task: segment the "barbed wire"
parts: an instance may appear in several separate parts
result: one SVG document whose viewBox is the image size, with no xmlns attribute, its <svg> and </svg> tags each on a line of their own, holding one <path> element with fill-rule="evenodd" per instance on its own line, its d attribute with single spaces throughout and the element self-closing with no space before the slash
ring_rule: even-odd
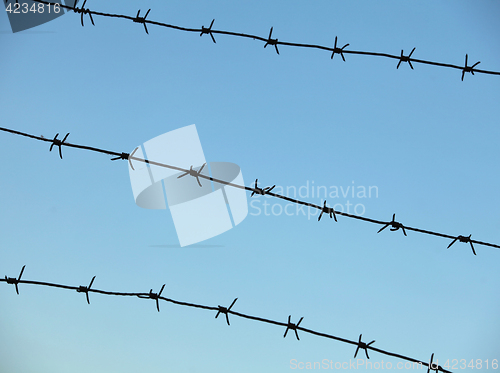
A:
<svg viewBox="0 0 500 373">
<path fill-rule="evenodd" d="M 135 17 L 121 14 L 114 14 L 91 10 L 85 7 L 87 0 L 84 1 L 81 7 L 76 7 L 76 1 L 74 7 L 42 0 L 32 0 L 50 6 L 58 6 L 81 15 L 81 23 L 84 27 L 84 15 L 88 14 L 92 24 L 95 25 L 93 15 L 105 17 L 125 19 L 143 25 L 146 33 L 149 34 L 147 26 L 149 24 L 186 32 L 199 33 L 200 36 L 209 35 L 213 43 L 217 43 L 214 34 L 245 38 L 260 41 L 264 43 L 264 49 L 268 46 L 274 47 L 277 54 L 279 54 L 278 46 L 282 46 L 315 49 L 331 52 L 330 58 L 333 59 L 336 54 L 340 56 L 345 63 L 345 54 L 381 57 L 392 59 L 398 61 L 396 68 L 399 69 L 401 63 L 407 63 L 412 70 L 415 63 L 456 69 L 462 71 L 461 79 L 463 80 L 466 73 L 474 74 L 479 73 L 493 75 L 500 75 L 500 72 L 480 69 L 476 68 L 480 61 L 468 66 L 468 54 L 465 55 L 465 61 L 464 65 L 458 65 L 414 58 L 412 56 L 416 49 L 415 47 L 407 56 L 404 52 L 402 48 L 400 55 L 385 53 L 344 49 L 350 45 L 349 42 L 342 47 L 337 46 L 338 39 L 336 35 L 333 47 L 314 44 L 280 41 L 278 38 L 273 38 L 273 27 L 271 27 L 268 36 L 266 37 L 245 33 L 213 29 L 215 19 L 212 20 L 209 27 L 193 28 L 179 26 L 147 19 L 151 9 L 146 12 L 144 16 L 140 16 L 140 9 Z"/>
<path fill-rule="evenodd" d="M 427 372 L 434 371 L 452 373 L 433 362 L 434 353 L 431 354 L 430 362 L 426 362 L 403 355 L 383 350 L 373 346 L 375 339 L 368 343 L 362 341 L 362 333 L 357 340 L 351 340 L 299 326 L 304 319 L 302 316 L 297 323 L 293 323 L 289 315 L 287 323 L 237 312 L 232 309 L 238 298 L 235 298 L 229 307 L 219 306 L 209 306 L 175 300 L 162 296 L 165 287 L 165 283 L 157 294 L 151 288 L 148 293 L 134 292 L 121 292 L 102 290 L 92 288 L 96 275 L 92 278 L 88 286 L 74 286 L 40 281 L 22 280 L 25 265 L 17 278 L 6 277 L 0 281 L 14 285 L 17 294 L 19 294 L 19 284 L 27 284 L 71 290 L 85 294 L 87 303 L 90 304 L 89 292 L 112 296 L 120 296 L 154 300 L 158 312 L 160 312 L 160 300 L 173 304 L 217 312 L 215 318 L 223 314 L 229 327 L 229 315 L 286 328 L 283 337 L 290 331 L 294 332 L 296 339 L 300 340 L 298 331 L 356 346 L 354 358 L 363 350 L 369 360 L 368 350 L 428 367 Z M 346 44 L 342 47 L 337 46 L 338 39 L 336 35 L 333 47 L 319 45 L 281 41 L 277 38 L 273 38 L 273 27 L 271 27 L 267 38 L 250 34 L 212 29 L 216 19 L 212 20 L 209 27 L 189 28 L 146 19 L 150 12 L 151 8 L 141 18 L 139 9 L 135 17 L 124 15 L 99 12 L 85 8 L 87 0 L 85 0 L 81 8 L 68 6 L 61 4 L 56 4 L 69 11 L 81 14 L 81 23 L 84 27 L 84 15 L 88 14 L 92 24 L 95 25 L 93 15 L 112 18 L 126 19 L 143 25 L 145 32 L 149 34 L 147 24 L 188 32 L 192 32 L 210 36 L 212 41 L 216 43 L 215 34 L 246 38 L 264 42 L 264 49 L 268 46 L 274 47 L 276 54 L 280 54 L 278 46 L 284 46 L 324 50 L 331 53 L 331 60 L 337 53 L 345 63 L 345 54 L 381 57 L 397 60 L 397 70 L 403 62 L 407 62 L 412 70 L 415 63 L 458 69 L 462 71 L 461 80 L 463 80 L 466 73 L 479 73 L 500 76 L 500 72 L 477 69 L 478 62 L 468 66 L 468 54 L 465 55 L 465 62 L 463 66 L 413 58 L 416 47 L 406 56 L 402 49 L 400 55 L 376 52 L 350 50 L 346 49 L 350 44 Z M 254 188 L 232 183 L 201 174 L 201 170 L 185 169 L 133 156 L 138 147 L 132 153 L 116 152 L 89 146 L 73 144 L 66 141 L 70 133 L 67 133 L 62 140 L 58 138 L 59 133 L 52 139 L 0 127 L 0 130 L 34 139 L 51 143 L 49 151 L 56 147 L 62 160 L 62 147 L 66 146 L 115 156 L 111 160 L 127 160 L 133 169 L 132 160 L 179 171 L 185 173 L 181 176 L 193 176 L 201 187 L 200 178 L 242 189 L 252 192 L 251 197 L 255 195 L 266 195 L 320 210 L 319 222 L 324 214 L 337 221 L 338 215 L 376 224 L 383 225 L 377 234 L 389 227 L 392 232 L 401 229 L 406 237 L 406 230 L 451 239 L 448 249 L 457 241 L 470 244 L 473 254 L 477 255 L 473 244 L 499 248 L 499 245 L 473 240 L 470 236 L 455 236 L 403 225 L 395 220 L 395 213 L 390 221 L 384 221 L 368 218 L 339 211 L 327 206 L 327 200 L 321 206 L 271 192 L 275 186 L 260 188 L 256 179 Z M 40 0 L 33 1 L 51 6 L 57 3 Z"/>
<path fill-rule="evenodd" d="M 275 186 L 262 188 L 258 187 L 258 179 L 256 179 L 254 188 L 229 182 L 201 174 L 201 170 L 205 165 L 195 171 L 192 166 L 187 169 L 136 157 L 135 152 L 140 148 L 136 147 L 132 153 L 118 152 L 82 145 L 73 144 L 66 141 L 69 135 L 68 132 L 62 140 L 58 139 L 59 133 L 51 140 L 42 136 L 37 136 L 14 130 L 0 127 L 0 131 L 2 131 L 34 139 L 51 143 L 49 150 L 50 151 L 57 146 L 60 158 L 62 159 L 62 147 L 64 146 L 97 152 L 113 156 L 112 161 L 119 160 L 127 160 L 131 168 L 134 169 L 132 161 L 137 161 L 182 172 L 184 173 L 178 177 L 193 176 L 201 187 L 200 178 L 252 192 L 251 197 L 255 195 L 266 195 L 297 204 L 320 210 L 318 220 L 319 222 L 324 214 L 328 215 L 337 222 L 337 216 L 342 216 L 375 224 L 382 225 L 377 234 L 389 227 L 391 231 L 401 230 L 405 237 L 408 231 L 412 231 L 424 234 L 446 238 L 452 240 L 447 247 L 447 250 L 458 241 L 462 243 L 469 243 L 474 255 L 477 255 L 474 244 L 491 247 L 499 249 L 500 245 L 471 239 L 471 233 L 467 236 L 461 235 L 456 236 L 404 225 L 402 223 L 395 220 L 395 213 L 392 217 L 392 220 L 388 221 L 379 220 L 339 211 L 327 206 L 326 199 L 322 205 L 318 205 L 279 194 L 272 191 Z"/>
<path fill-rule="evenodd" d="M 159 292 L 155 294 L 151 288 L 148 293 L 140 292 L 122 292 L 102 290 L 92 288 L 96 276 L 93 276 L 88 286 L 74 286 L 48 282 L 40 281 L 25 280 L 21 279 L 26 266 L 24 264 L 17 278 L 10 277 L 0 278 L 0 282 L 4 282 L 15 286 L 16 293 L 19 295 L 19 284 L 26 284 L 57 288 L 76 291 L 85 294 L 87 303 L 90 304 L 89 293 L 96 293 L 111 296 L 136 297 L 142 299 L 150 299 L 155 301 L 157 311 L 160 312 L 159 300 L 174 304 L 184 306 L 217 312 L 215 318 L 222 314 L 224 315 L 228 326 L 230 326 L 229 315 L 233 315 L 241 318 L 279 326 L 286 328 L 283 337 L 285 338 L 289 331 L 293 331 L 297 340 L 300 340 L 298 331 L 356 346 L 354 357 L 355 359 L 361 349 L 369 360 L 368 350 L 399 359 L 408 361 L 418 365 L 428 367 L 427 372 L 433 371 L 438 372 L 452 373 L 434 362 L 433 364 L 434 353 L 432 353 L 429 363 L 411 357 L 391 352 L 372 346 L 375 342 L 375 339 L 368 343 L 362 341 L 362 334 L 360 334 L 357 341 L 348 339 L 302 327 L 300 325 L 304 318 L 302 316 L 297 323 L 292 323 L 290 314 L 287 322 L 278 321 L 234 311 L 232 308 L 239 298 L 235 298 L 229 307 L 219 306 L 216 307 L 175 300 L 161 295 L 165 287 L 164 283 Z"/>
</svg>

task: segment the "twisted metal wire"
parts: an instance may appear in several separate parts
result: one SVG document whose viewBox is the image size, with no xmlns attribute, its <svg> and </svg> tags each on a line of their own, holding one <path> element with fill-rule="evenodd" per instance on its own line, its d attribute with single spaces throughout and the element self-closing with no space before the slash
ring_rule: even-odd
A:
<svg viewBox="0 0 500 373">
<path fill-rule="evenodd" d="M 373 346 L 374 340 L 368 343 L 362 341 L 362 333 L 359 337 L 358 341 L 348 339 L 302 327 L 299 324 L 303 321 L 303 317 L 296 323 L 291 323 L 291 314 L 286 322 L 278 321 L 256 316 L 249 315 L 244 313 L 235 311 L 231 309 L 235 304 L 238 298 L 235 298 L 231 305 L 227 308 L 219 305 L 216 307 L 175 300 L 161 295 L 165 287 L 165 283 L 161 288 L 160 293 L 153 293 L 152 289 L 148 292 L 124 292 L 110 291 L 91 288 L 96 276 L 93 277 L 89 286 L 74 286 L 48 282 L 27 280 L 21 279 L 23 273 L 26 266 L 23 266 L 19 276 L 16 278 L 6 277 L 0 281 L 14 285 L 19 296 L 18 284 L 27 284 L 71 290 L 86 294 L 87 303 L 90 304 L 89 297 L 89 293 L 96 293 L 111 296 L 136 297 L 142 299 L 150 299 L 155 301 L 157 310 L 160 313 L 159 301 L 162 300 L 173 304 L 217 312 L 215 319 L 222 313 L 226 316 L 227 325 L 230 325 L 229 320 L 229 315 L 233 315 L 242 318 L 269 324 L 285 327 L 285 333 L 283 337 L 286 337 L 288 331 L 292 330 L 295 334 L 296 339 L 299 340 L 298 331 L 356 346 L 354 357 L 355 358 L 360 350 L 364 351 L 369 360 L 368 350 L 428 367 L 428 372 L 431 370 L 438 372 L 439 371 L 447 373 L 451 372 L 432 362 L 434 354 L 431 355 L 431 360 L 427 362 L 407 356 L 391 352 Z"/>
<path fill-rule="evenodd" d="M 412 231 L 425 234 L 449 239 L 453 241 L 448 245 L 448 249 L 457 241 L 469 244 L 474 255 L 477 255 L 474 244 L 500 249 L 500 245 L 471 239 L 471 235 L 466 236 L 462 235 L 452 235 L 424 229 L 408 226 L 396 221 L 394 213 L 391 221 L 384 221 L 347 213 L 342 211 L 337 211 L 332 208 L 327 206 L 325 200 L 323 205 L 318 205 L 272 192 L 273 187 L 268 187 L 262 188 L 258 187 L 258 178 L 255 182 L 254 188 L 229 182 L 209 176 L 201 174 L 201 169 L 197 171 L 192 168 L 186 169 L 150 160 L 139 158 L 134 155 L 138 147 L 132 153 L 116 152 L 88 146 L 73 144 L 66 141 L 68 137 L 69 133 L 61 140 L 57 139 L 58 133 L 53 139 L 49 139 L 42 136 L 37 136 L 14 130 L 0 127 L 0 131 L 2 131 L 34 139 L 51 143 L 50 150 L 55 146 L 58 146 L 60 158 L 62 159 L 62 152 L 61 148 L 65 146 L 75 148 L 92 151 L 114 156 L 111 160 L 127 160 L 133 170 L 134 169 L 132 161 L 137 161 L 182 172 L 184 173 L 178 177 L 191 176 L 201 185 L 200 178 L 252 192 L 251 196 L 258 195 L 267 195 L 293 203 L 317 209 L 321 212 L 317 221 L 321 219 L 323 213 L 328 214 L 336 220 L 338 215 L 383 226 L 377 233 L 379 233 L 388 227 L 393 231 L 401 230 L 406 237 L 406 231 Z"/>
<path fill-rule="evenodd" d="M 209 27 L 194 28 L 184 27 L 157 21 L 146 19 L 152 9 L 149 9 L 143 17 L 140 17 L 140 9 L 135 17 L 126 15 L 108 13 L 91 10 L 85 7 L 87 0 L 84 1 L 82 7 L 70 6 L 43 0 L 32 0 L 34 1 L 51 6 L 57 5 L 69 11 L 81 14 L 81 23 L 84 27 L 84 15 L 88 14 L 93 25 L 95 25 L 92 15 L 113 18 L 125 19 L 143 25 L 146 33 L 149 34 L 147 26 L 148 24 L 186 32 L 199 33 L 201 37 L 205 34 L 210 35 L 212 42 L 217 43 L 214 34 L 245 38 L 260 41 L 264 43 L 264 49 L 268 46 L 274 47 L 277 54 L 279 54 L 278 46 L 282 46 L 315 49 L 331 52 L 331 59 L 333 59 L 335 54 L 339 54 L 345 62 L 346 54 L 382 57 L 392 59 L 398 61 L 396 68 L 398 69 L 403 62 L 407 62 L 412 70 L 415 63 L 456 69 L 462 71 L 461 79 L 463 80 L 466 73 L 474 74 L 479 73 L 493 75 L 500 75 L 500 72 L 480 69 L 476 68 L 480 61 L 468 66 L 468 54 L 465 55 L 465 61 L 464 65 L 460 65 L 413 58 L 412 55 L 416 48 L 414 48 L 408 55 L 404 55 L 403 48 L 400 55 L 387 53 L 364 51 L 351 50 L 345 49 L 350 44 L 346 44 L 341 48 L 337 46 L 337 35 L 333 47 L 314 44 L 292 42 L 282 41 L 277 38 L 272 38 L 273 27 L 271 27 L 268 37 L 263 37 L 258 35 L 229 31 L 212 29 L 215 19 L 213 19 Z"/>
</svg>

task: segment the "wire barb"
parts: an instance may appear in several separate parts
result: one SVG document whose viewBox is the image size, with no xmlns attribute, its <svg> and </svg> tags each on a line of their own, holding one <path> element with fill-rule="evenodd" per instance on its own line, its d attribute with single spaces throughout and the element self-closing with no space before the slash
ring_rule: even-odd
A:
<svg viewBox="0 0 500 373">
<path fill-rule="evenodd" d="M 140 147 L 136 147 L 133 151 L 129 156 L 128 158 L 129 164 L 132 169 L 132 170 L 136 171 L 135 170 L 133 166 L 131 161 L 134 155 L 139 148 Z"/>
<path fill-rule="evenodd" d="M 414 47 L 408 56 L 404 56 L 402 48 L 401 53 L 400 59 L 397 66 L 397 69 L 399 69 L 400 64 L 403 62 L 408 62 L 408 63 L 412 70 L 414 69 L 412 64 L 410 58 L 415 50 L 416 48 Z"/>
<path fill-rule="evenodd" d="M 264 195 L 270 192 L 274 189 L 276 185 L 271 186 L 273 187 L 260 188 L 257 186 L 258 182 L 258 179 L 256 179 L 255 183 L 255 187 L 252 192 L 251 197 L 255 196 L 253 195 L 255 194 Z"/>
<path fill-rule="evenodd" d="M 136 16 L 133 20 L 133 22 L 138 23 L 142 23 L 144 26 L 146 32 L 149 36 L 149 33 L 146 24 L 146 18 L 148 15 L 151 9 L 149 9 L 146 13 L 144 17 L 140 17 L 139 14 L 140 14 L 140 10 L 139 9 Z"/>
<path fill-rule="evenodd" d="M 269 35 L 265 45 L 264 46 L 265 49 L 268 45 L 270 45 L 274 46 L 277 53 L 279 56 L 279 52 L 277 44 L 278 44 L 278 39 L 273 39 L 271 38 L 273 30 L 273 26 L 272 28 L 271 26 Z"/>
<path fill-rule="evenodd" d="M 455 238 L 448 246 L 447 249 L 449 249 L 457 240 L 464 243 L 470 243 L 471 248 L 474 255 L 477 255 L 474 248 L 471 238 L 471 234 L 468 236 L 462 236 L 460 235 Z"/>
<path fill-rule="evenodd" d="M 368 351 L 368 347 L 376 341 L 374 340 L 369 343 L 368 344 L 361 341 L 362 335 L 361 333 L 357 344 L 357 348 L 354 355 L 354 357 L 355 359 L 360 349 L 364 350 L 366 355 L 367 359 L 369 359 Z"/>
<path fill-rule="evenodd" d="M 18 284 L 20 281 L 26 265 L 24 265 L 21 270 L 19 275 L 17 279 L 16 278 L 12 278 L 5 276 L 5 280 L 7 284 L 14 284 L 15 286 L 16 292 L 19 296 Z"/>
<path fill-rule="evenodd" d="M 76 291 L 80 293 L 85 293 L 86 295 L 86 299 L 88 304 L 90 304 L 89 297 L 88 293 L 94 281 L 96 276 L 93 276 L 93 277 L 88 287 L 86 286 L 79 286 L 79 287 Z"/>
<path fill-rule="evenodd" d="M 84 8 L 87 1 L 88 0 L 85 0 L 81 8 L 76 7 L 76 5 L 77 1 L 76 0 L 73 7 L 73 11 L 76 13 L 80 13 L 81 15 L 81 20 L 82 28 L 84 25 L 84 14 L 89 14 L 89 16 L 91 20 L 93 26 L 95 26 L 93 19 L 91 10 L 87 9 Z"/>
<path fill-rule="evenodd" d="M 147 298 L 155 300 L 156 302 L 157 311 L 160 312 L 159 304 L 159 300 L 163 291 L 165 287 L 165 284 L 163 284 L 159 293 L 153 293 L 151 288 L 147 296 L 139 296 L 137 297 L 143 298 Z"/>
<path fill-rule="evenodd" d="M 465 65 L 462 71 L 462 76 L 461 80 L 463 81 L 464 80 L 464 76 L 467 71 L 473 75 L 474 75 L 474 67 L 478 65 L 481 62 L 479 61 L 474 64 L 475 65 L 470 66 L 466 65 L 468 64 L 468 56 L 466 53 L 465 60 Z"/>
<path fill-rule="evenodd" d="M 324 214 L 322 213 L 329 214 L 330 218 L 334 217 L 335 222 L 337 222 L 337 219 L 335 214 L 335 210 L 326 206 L 326 199 L 325 201 L 318 219 L 319 222 L 322 216 Z"/>
<path fill-rule="evenodd" d="M 299 326 L 303 319 L 303 317 L 302 316 L 297 324 L 291 323 L 291 315 L 289 315 L 288 318 L 287 328 L 286 329 L 283 337 L 285 338 L 288 332 L 288 330 L 293 330 L 295 333 L 297 340 L 301 340 L 300 339 L 298 335 L 297 328 Z"/>
<path fill-rule="evenodd" d="M 67 133 L 65 137 L 64 137 L 62 141 L 58 139 L 57 138 L 59 134 L 58 132 L 53 139 L 49 151 L 52 151 L 53 147 L 56 146 L 59 148 L 59 154 L 61 159 L 63 159 L 62 154 L 62 146 L 68 137 L 70 133 Z"/>
<path fill-rule="evenodd" d="M 202 27 L 200 35 L 200 37 L 204 34 L 209 34 L 211 37 L 213 41 L 213 43 L 216 43 L 216 41 L 213 35 L 212 31 L 212 27 L 214 23 L 215 19 L 213 19 L 209 27 L 207 28 L 206 29 L 203 25 Z"/>
<path fill-rule="evenodd" d="M 389 226 L 393 227 L 389 229 L 392 231 L 396 231 L 401 228 L 405 236 L 407 236 L 405 229 L 405 227 L 400 223 L 395 221 L 395 214 L 393 214 L 393 216 L 392 221 L 389 222 L 384 225 L 377 233 L 379 233 L 385 229 Z"/>
<path fill-rule="evenodd" d="M 350 45 L 349 44 L 345 44 L 342 48 L 338 48 L 337 45 L 337 36 L 335 37 L 334 48 L 331 57 L 331 59 L 333 59 L 335 54 L 340 54 L 344 62 L 346 61 L 343 52 L 344 52 L 344 48 L 345 48 Z"/>
<path fill-rule="evenodd" d="M 191 175 L 191 176 L 195 177 L 200 187 L 202 187 L 202 185 L 199 179 L 199 175 L 200 176 L 203 169 L 206 164 L 205 162 L 198 171 L 193 170 L 193 166 L 190 167 L 190 170 L 184 173 L 177 177 L 178 179 L 183 177 L 187 175 Z"/>
<path fill-rule="evenodd" d="M 439 364 L 433 363 L 434 353 L 432 353 L 431 356 L 430 362 L 428 364 L 428 368 L 427 373 L 430 373 L 431 370 L 434 370 L 436 372 L 443 369 L 438 365 Z"/>
<path fill-rule="evenodd" d="M 121 155 L 111 159 L 111 161 L 120 160 L 120 159 L 124 160 L 128 160 L 130 155 L 131 154 L 127 153 L 122 152 Z"/>
<path fill-rule="evenodd" d="M 239 298 L 235 298 L 231 304 L 228 308 L 218 305 L 218 311 L 215 317 L 216 319 L 221 313 L 225 314 L 226 320 L 228 325 L 230 325 L 228 314 L 228 313 L 231 309 L 237 300 Z"/>
</svg>

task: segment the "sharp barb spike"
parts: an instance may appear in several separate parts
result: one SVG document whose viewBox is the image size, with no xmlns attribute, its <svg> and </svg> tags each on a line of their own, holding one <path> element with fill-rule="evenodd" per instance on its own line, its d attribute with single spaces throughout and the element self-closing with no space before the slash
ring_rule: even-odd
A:
<svg viewBox="0 0 500 373">
<path fill-rule="evenodd" d="M 26 265 L 23 265 L 23 266 L 19 275 L 18 280 L 18 282 L 21 278 L 25 269 Z"/>
<path fill-rule="evenodd" d="M 55 144 L 55 142 L 59 134 L 58 132 L 53 139 L 52 142 L 52 143 L 50 147 L 49 151 L 52 151 L 52 149 Z"/>
<path fill-rule="evenodd" d="M 432 368 L 434 353 L 432 353 L 431 356 L 430 363 L 429 361 L 428 369 L 427 373 L 429 373 Z"/>
<path fill-rule="evenodd" d="M 472 241 L 469 241 L 470 245 L 474 255 L 477 255 L 474 248 Z"/>
<path fill-rule="evenodd" d="M 358 347 L 356 349 L 354 356 L 355 359 L 357 355 L 359 350 L 359 344 Z"/>
<path fill-rule="evenodd" d="M 377 233 L 379 233 L 385 229 L 390 225 L 388 224 L 384 225 Z"/>
<path fill-rule="evenodd" d="M 230 310 L 233 306 L 237 300 L 239 298 L 235 298 L 229 307 L 228 310 Z"/>
</svg>

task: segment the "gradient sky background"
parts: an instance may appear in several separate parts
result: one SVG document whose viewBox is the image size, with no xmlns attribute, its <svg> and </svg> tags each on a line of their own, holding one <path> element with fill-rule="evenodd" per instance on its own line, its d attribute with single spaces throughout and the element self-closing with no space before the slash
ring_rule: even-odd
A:
<svg viewBox="0 0 500 373">
<path fill-rule="evenodd" d="M 258 178 L 261 186 L 371 186 L 378 187 L 378 198 L 329 198 L 329 204 L 364 204 L 365 216 L 383 220 L 396 219 L 407 225 L 499 244 L 500 179 L 498 175 L 500 77 L 468 73 L 462 83 L 460 70 L 414 64 L 414 68 L 383 58 L 346 55 L 346 61 L 325 51 L 280 47 L 280 56 L 259 41 L 216 35 L 217 45 L 209 37 L 151 26 L 147 36 L 142 26 L 128 21 L 94 16 L 95 27 L 74 12 L 31 30 L 12 34 L 5 12 L 0 15 L 0 126 L 47 137 L 71 132 L 68 141 L 126 153 L 159 134 L 195 123 L 207 160 L 238 163 L 248 187 Z M 0 182 L 0 275 L 14 278 L 25 264 L 24 279 L 85 286 L 95 274 L 94 289 L 137 292 L 157 291 L 165 284 L 164 297 L 213 306 L 226 305 L 239 298 L 233 310 L 285 322 L 291 313 L 293 322 L 304 316 L 301 326 L 353 340 L 376 340 L 375 347 L 427 361 L 434 352 L 442 366 L 447 359 L 483 359 L 500 359 L 499 250 L 476 245 L 477 257 L 461 242 L 446 250 L 449 240 L 415 233 L 386 230 L 377 235 L 378 226 L 339 216 L 338 222 L 299 215 L 266 215 L 251 207 L 245 221 L 228 232 L 197 245 L 180 248 L 169 211 L 142 210 L 134 204 L 126 163 L 100 154 L 65 148 L 63 161 L 44 143 L 0 132 L 1 177 Z M 356 347 L 302 333 L 298 342 L 292 334 L 283 339 L 284 328 L 232 317 L 230 327 L 216 313 L 163 303 L 158 314 L 153 301 L 91 294 L 91 305 L 87 305 L 84 295 L 69 291 L 21 284 L 19 297 L 7 284 L 0 284 L 0 371 L 29 373 L 98 372 L 291 372 L 290 360 L 348 362 Z M 466 54 L 483 69 L 500 71 L 500 3 L 495 1 L 188 1 L 87 1 L 91 9 L 134 16 L 151 8 L 148 19 L 190 27 L 208 26 L 215 17 L 214 28 L 268 36 L 270 26 L 279 40 L 328 45 L 350 43 L 349 49 L 398 54 L 416 47 L 413 57 L 462 65 Z M 269 198 L 254 197 L 256 206 L 286 204 Z M 400 362 L 371 351 L 371 362 Z M 322 203 L 309 188 L 308 202 Z"/>
</svg>

